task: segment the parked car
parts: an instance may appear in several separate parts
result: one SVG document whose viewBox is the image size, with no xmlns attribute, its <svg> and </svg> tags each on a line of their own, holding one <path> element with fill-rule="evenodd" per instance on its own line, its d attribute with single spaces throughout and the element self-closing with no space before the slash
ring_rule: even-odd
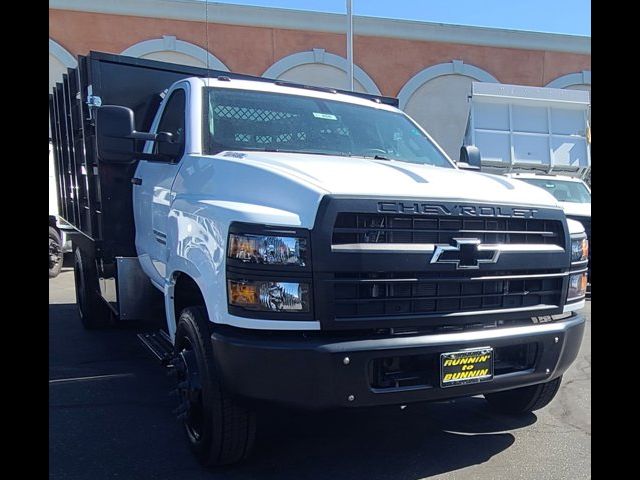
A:
<svg viewBox="0 0 640 480">
<path fill-rule="evenodd" d="M 60 222 L 57 189 L 57 178 L 54 165 L 53 147 L 51 141 L 49 143 L 49 278 L 54 278 L 60 273 L 64 260 L 64 254 L 71 251 L 71 242 L 67 235 L 68 229 L 65 229 Z"/>
<path fill-rule="evenodd" d="M 543 175 L 531 173 L 514 173 L 506 175 L 512 178 L 524 181 L 532 185 L 542 188 L 550 193 L 556 198 L 563 209 L 567 217 L 578 221 L 582 223 L 585 229 L 589 243 L 591 243 L 591 191 L 589 186 L 580 178 L 556 175 Z M 591 264 L 591 247 L 589 244 L 588 275 L 588 280 L 590 284 Z"/>
</svg>

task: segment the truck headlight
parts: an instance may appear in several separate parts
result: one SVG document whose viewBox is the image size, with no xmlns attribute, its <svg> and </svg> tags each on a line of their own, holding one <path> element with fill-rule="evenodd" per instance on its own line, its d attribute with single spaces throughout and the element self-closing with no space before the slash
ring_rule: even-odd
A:
<svg viewBox="0 0 640 480">
<path fill-rule="evenodd" d="M 307 240 L 304 238 L 255 234 L 242 234 L 230 233 L 228 244 L 228 258 L 234 259 L 244 263 L 248 263 L 270 265 L 285 265 L 305 267 L 308 263 L 307 255 L 308 253 L 307 244 Z"/>
<path fill-rule="evenodd" d="M 587 287 L 587 272 L 582 272 L 582 273 L 570 275 L 569 279 L 568 300 L 571 300 L 585 296 Z"/>
<path fill-rule="evenodd" d="M 575 262 L 587 260 L 589 250 L 588 241 L 586 237 L 580 237 L 582 238 L 571 239 L 571 261 Z"/>
<path fill-rule="evenodd" d="M 228 280 L 228 296 L 229 304 L 251 310 L 269 312 L 299 312 L 304 313 L 309 312 L 309 301 L 310 289 L 308 283 L 253 280 Z"/>
</svg>

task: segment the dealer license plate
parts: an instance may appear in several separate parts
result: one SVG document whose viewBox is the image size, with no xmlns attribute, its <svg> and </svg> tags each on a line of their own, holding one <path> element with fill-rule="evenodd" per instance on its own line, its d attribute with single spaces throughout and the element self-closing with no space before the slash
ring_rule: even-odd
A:
<svg viewBox="0 0 640 480">
<path fill-rule="evenodd" d="M 441 387 L 446 387 L 483 382 L 489 381 L 493 379 L 493 349 L 490 347 L 482 347 L 441 354 L 440 360 L 441 380 Z"/>
</svg>

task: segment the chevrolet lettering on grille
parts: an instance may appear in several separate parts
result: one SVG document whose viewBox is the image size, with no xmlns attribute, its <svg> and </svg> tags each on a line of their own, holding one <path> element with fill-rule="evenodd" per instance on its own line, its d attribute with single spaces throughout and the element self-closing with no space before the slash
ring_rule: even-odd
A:
<svg viewBox="0 0 640 480">
<path fill-rule="evenodd" d="M 533 208 L 500 206 L 474 205 L 444 205 L 418 202 L 394 201 L 385 201 L 383 202 L 378 202 L 378 211 L 382 213 L 414 214 L 479 217 L 520 218 L 534 218 L 538 210 Z"/>
<path fill-rule="evenodd" d="M 500 253 L 499 249 L 481 245 L 480 239 L 466 238 L 457 238 L 453 240 L 452 245 L 437 245 L 430 261 L 431 264 L 441 263 L 448 263 L 455 264 L 456 269 L 478 269 L 481 264 L 496 263 Z"/>
</svg>

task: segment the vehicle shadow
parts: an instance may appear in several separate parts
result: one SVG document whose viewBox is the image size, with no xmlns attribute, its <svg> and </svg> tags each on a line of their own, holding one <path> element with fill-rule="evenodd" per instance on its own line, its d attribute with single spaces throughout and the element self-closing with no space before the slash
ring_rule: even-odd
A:
<svg viewBox="0 0 640 480">
<path fill-rule="evenodd" d="M 495 455 L 509 448 L 514 442 L 514 436 L 507 431 L 532 425 L 537 419 L 534 414 L 517 417 L 496 414 L 490 411 L 483 398 L 466 398 L 449 402 L 409 405 L 403 411 L 398 407 L 313 413 L 275 409 L 261 413 L 255 455 L 246 463 L 225 471 L 225 478 L 268 478 L 289 479 L 364 478 L 413 480 L 456 470 L 485 462 Z"/>
<path fill-rule="evenodd" d="M 255 453 L 243 464 L 208 470 L 200 467 L 188 449 L 179 424 L 171 412 L 175 405 L 167 393 L 172 387 L 172 381 L 144 349 L 135 336 L 136 326 L 88 332 L 82 329 L 73 304 L 50 304 L 50 378 L 87 377 L 88 381 L 58 382 L 50 386 L 50 413 L 52 476 L 68 478 L 111 478 L 116 474 L 124 478 L 185 479 L 348 479 L 352 478 L 414 480 L 481 464 L 512 446 L 516 438 L 509 431 L 525 427 L 538 421 L 536 415 L 510 416 L 493 413 L 481 397 L 457 399 L 453 401 L 408 405 L 404 410 L 397 407 L 310 412 L 274 407 L 260 408 Z M 108 376 L 97 380 L 90 379 L 102 375 Z"/>
</svg>

